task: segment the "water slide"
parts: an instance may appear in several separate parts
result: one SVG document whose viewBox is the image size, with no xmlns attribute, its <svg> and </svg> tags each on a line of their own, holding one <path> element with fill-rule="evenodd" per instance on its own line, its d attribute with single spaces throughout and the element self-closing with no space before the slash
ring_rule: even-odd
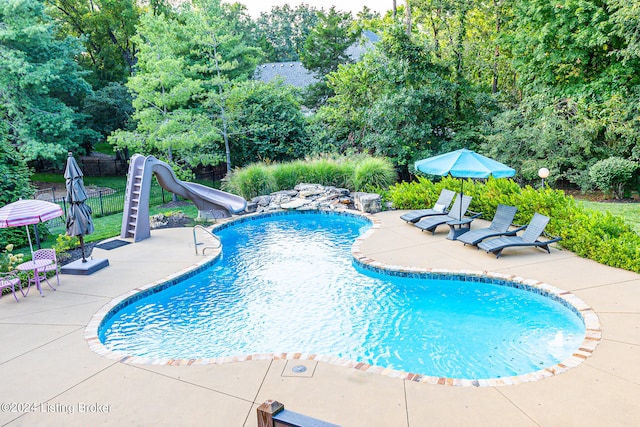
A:
<svg viewBox="0 0 640 427">
<path fill-rule="evenodd" d="M 150 185 L 154 175 L 162 188 L 184 198 L 191 200 L 199 210 L 199 217 L 210 218 L 223 218 L 243 212 L 246 207 L 246 200 L 239 196 L 199 184 L 187 182 L 178 179 L 169 165 L 153 156 L 143 156 L 136 153 L 130 160 L 125 198 L 121 235 L 122 238 L 133 238 L 135 242 L 148 238 L 150 234 L 149 209 Z"/>
</svg>

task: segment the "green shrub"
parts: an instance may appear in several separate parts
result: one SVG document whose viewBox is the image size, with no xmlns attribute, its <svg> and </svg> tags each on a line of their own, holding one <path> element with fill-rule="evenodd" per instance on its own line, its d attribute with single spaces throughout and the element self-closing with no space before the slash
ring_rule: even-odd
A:
<svg viewBox="0 0 640 427">
<path fill-rule="evenodd" d="M 528 224 L 536 211 L 552 219 L 544 231 L 550 235 L 562 237 L 560 245 L 582 257 L 588 258 L 603 264 L 640 273 L 640 236 L 620 217 L 586 208 L 562 191 L 549 188 L 537 190 L 529 186 L 522 188 L 511 180 L 503 179 L 489 179 L 484 183 L 467 180 L 464 183 L 464 193 L 474 196 L 469 210 L 483 212 L 483 217 L 490 220 L 493 216 L 498 203 L 519 207 L 514 222 L 516 224 Z M 396 184 L 390 188 L 388 197 L 397 209 L 418 209 L 432 206 L 442 188 L 448 188 L 456 191 L 460 191 L 460 181 L 452 178 L 446 178 L 436 184 L 423 178 L 417 182 Z"/>
<path fill-rule="evenodd" d="M 28 246 L 29 238 L 25 226 L 20 226 L 16 227 L 12 227 L 0 229 L 0 247 L 4 247 L 8 244 L 13 244 L 17 247 L 23 247 Z M 51 235 L 47 227 L 44 223 L 38 223 L 37 226 L 38 236 L 41 242 L 46 242 Z M 35 245 L 34 225 L 28 225 L 31 239 Z"/>
<path fill-rule="evenodd" d="M 438 186 L 431 181 L 422 177 L 418 177 L 418 181 L 409 183 L 407 182 L 401 182 L 391 186 L 389 193 L 389 198 L 395 208 L 400 209 L 419 209 L 433 206 L 439 195 L 441 186 Z"/>
<path fill-rule="evenodd" d="M 56 251 L 56 255 L 59 260 L 62 261 L 70 257 L 67 251 L 74 249 L 80 246 L 80 242 L 78 236 L 71 236 L 64 234 L 60 234 L 57 236 L 56 243 L 53 249 Z"/>
<path fill-rule="evenodd" d="M 593 184 L 605 193 L 612 194 L 617 199 L 621 199 L 625 197 L 625 191 L 632 182 L 634 178 L 634 173 L 638 168 L 638 164 L 630 160 L 619 157 L 611 157 L 597 162 L 589 168 L 589 176 Z"/>
<path fill-rule="evenodd" d="M 16 265 L 21 264 L 24 260 L 24 254 L 20 253 L 13 254 L 14 244 L 7 244 L 2 252 L 0 252 L 0 272 L 6 272 L 14 270 Z"/>
</svg>

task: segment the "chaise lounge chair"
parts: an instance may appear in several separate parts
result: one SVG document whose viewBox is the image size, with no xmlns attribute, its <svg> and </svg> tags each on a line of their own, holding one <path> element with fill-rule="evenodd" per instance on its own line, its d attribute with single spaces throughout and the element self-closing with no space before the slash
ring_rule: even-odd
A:
<svg viewBox="0 0 640 427">
<path fill-rule="evenodd" d="M 536 213 L 527 227 L 522 236 L 500 237 L 483 241 L 478 244 L 479 248 L 496 254 L 496 258 L 499 258 L 504 249 L 510 247 L 518 247 L 531 246 L 546 249 L 549 254 L 550 252 L 549 244 L 560 241 L 560 237 L 553 238 L 549 240 L 539 241 L 538 238 L 543 234 L 544 230 L 550 219 L 549 217 Z"/>
<path fill-rule="evenodd" d="M 452 201 L 456 192 L 443 188 L 433 208 L 428 209 L 414 210 L 404 214 L 399 217 L 409 223 L 415 223 L 424 217 L 436 215 L 446 215 L 448 212 L 448 208 Z"/>
<path fill-rule="evenodd" d="M 507 236 L 511 236 L 516 235 L 517 232 L 525 228 L 525 226 L 523 226 L 513 230 L 508 230 L 514 218 L 517 208 L 513 206 L 499 204 L 490 226 L 486 228 L 472 230 L 460 235 L 457 240 L 462 242 L 466 245 L 476 245 L 483 240 L 490 237 Z"/>
<path fill-rule="evenodd" d="M 423 219 L 415 223 L 414 225 L 424 231 L 430 231 L 434 234 L 437 227 L 448 222 L 461 220 L 467 211 L 472 199 L 472 196 L 462 196 L 462 201 L 459 193 L 456 197 L 452 207 L 446 215 L 440 215 L 423 218 Z M 474 218 L 480 215 L 478 213 Z"/>
</svg>

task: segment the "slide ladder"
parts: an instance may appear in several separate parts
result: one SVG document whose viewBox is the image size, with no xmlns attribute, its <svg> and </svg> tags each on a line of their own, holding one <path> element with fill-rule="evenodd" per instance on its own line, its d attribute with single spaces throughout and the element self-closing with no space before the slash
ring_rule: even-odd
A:
<svg viewBox="0 0 640 427">
<path fill-rule="evenodd" d="M 125 196 L 121 233 L 121 238 L 133 238 L 136 242 L 150 236 L 149 207 L 150 187 L 152 175 L 145 167 L 146 157 L 136 154 L 131 158 L 128 173 L 128 177 Z"/>
</svg>

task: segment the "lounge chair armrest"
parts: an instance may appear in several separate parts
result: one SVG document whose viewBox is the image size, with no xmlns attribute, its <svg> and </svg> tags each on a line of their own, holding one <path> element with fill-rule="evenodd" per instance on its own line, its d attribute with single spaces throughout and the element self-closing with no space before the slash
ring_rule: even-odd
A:
<svg viewBox="0 0 640 427">
<path fill-rule="evenodd" d="M 473 219 L 477 218 L 483 215 L 483 213 L 481 212 L 477 212 L 469 211 L 470 216 L 469 214 L 468 218 Z"/>
<path fill-rule="evenodd" d="M 545 240 L 544 243 L 549 244 L 557 242 L 562 240 L 562 237 L 558 236 L 552 236 L 544 232 L 543 231 L 543 236 L 549 240 Z"/>
</svg>

